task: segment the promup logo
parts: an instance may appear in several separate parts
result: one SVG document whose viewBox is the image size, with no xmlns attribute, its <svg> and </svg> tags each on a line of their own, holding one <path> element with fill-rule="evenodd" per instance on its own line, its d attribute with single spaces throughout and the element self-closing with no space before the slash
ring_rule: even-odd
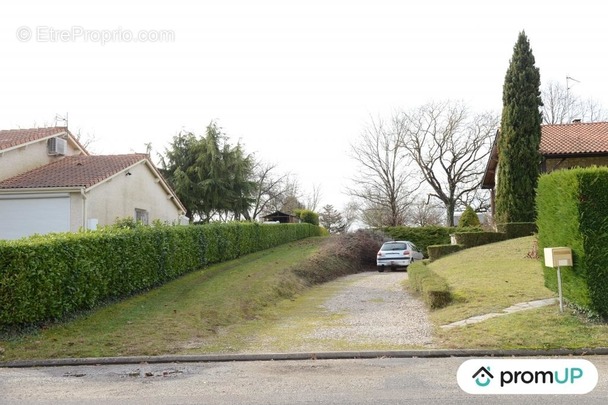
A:
<svg viewBox="0 0 608 405">
<path fill-rule="evenodd" d="M 488 386 L 494 377 L 491 373 L 490 371 L 490 367 L 481 367 L 473 376 L 472 378 L 474 378 L 477 385 L 481 387 L 485 387 Z"/>
<path fill-rule="evenodd" d="M 594 365 L 586 360 L 578 359 L 502 359 L 480 360 L 467 360 L 458 369 L 457 378 L 459 386 L 466 392 L 472 394 L 586 394 L 594 389 L 598 381 L 598 372 Z"/>
</svg>

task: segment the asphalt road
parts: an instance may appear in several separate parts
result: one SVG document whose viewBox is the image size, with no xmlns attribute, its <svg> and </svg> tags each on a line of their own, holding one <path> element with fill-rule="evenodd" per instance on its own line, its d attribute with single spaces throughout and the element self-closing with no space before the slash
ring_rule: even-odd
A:
<svg viewBox="0 0 608 405">
<path fill-rule="evenodd" d="M 19 367 L 0 367 L 0 404 L 143 404 L 147 405 L 168 404 L 456 404 L 595 404 L 608 403 L 608 356 L 587 356 L 599 372 L 599 383 L 593 392 L 580 396 L 510 396 L 470 395 L 461 390 L 457 383 L 457 369 L 468 357 L 433 357 L 439 353 L 430 346 L 425 358 L 422 352 L 359 353 L 351 356 L 337 356 L 331 353 L 321 353 L 317 338 L 313 351 L 298 347 L 282 356 L 246 355 L 207 357 L 206 361 L 193 357 L 114 359 L 91 359 L 85 363 L 75 360 L 12 364 Z M 403 313 L 423 313 L 415 310 L 403 311 L 402 306 L 416 303 L 411 297 L 404 296 L 405 303 L 389 299 L 394 286 L 398 286 L 405 274 L 383 274 L 371 273 L 359 276 L 331 300 L 323 304 L 323 310 L 350 314 L 345 324 L 333 325 L 328 333 L 327 324 L 322 322 L 324 332 L 343 340 L 345 332 L 351 340 L 368 338 L 365 334 L 375 330 L 374 340 L 388 341 L 390 332 L 397 336 L 420 331 L 427 322 L 423 316 L 402 325 Z M 382 305 L 393 308 L 399 317 L 381 322 L 379 313 L 385 314 L 391 311 Z M 491 353 L 462 353 L 453 356 L 493 355 Z M 373 318 L 373 326 L 364 322 Z M 317 360 L 310 360 L 315 351 Z"/>
<path fill-rule="evenodd" d="M 599 371 L 599 381 L 594 391 L 586 395 L 542 396 L 497 396 L 465 394 L 459 387 L 456 380 L 457 368 L 468 358 L 384 358 L 370 359 L 258 361 L 108 365 L 23 368 L 0 368 L 0 404 L 147 404 L 325 404 L 495 404 L 606 404 L 608 397 L 608 356 L 587 356 Z"/>
</svg>

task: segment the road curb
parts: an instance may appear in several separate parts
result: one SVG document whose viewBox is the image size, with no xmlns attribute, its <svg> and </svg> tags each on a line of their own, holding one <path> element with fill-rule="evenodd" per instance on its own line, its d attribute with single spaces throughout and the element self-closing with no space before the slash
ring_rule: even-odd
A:
<svg viewBox="0 0 608 405">
<path fill-rule="evenodd" d="M 107 365 L 139 364 L 186 363 L 270 361 L 355 359 L 394 358 L 440 358 L 463 357 L 532 357 L 545 356 L 549 357 L 558 356 L 589 356 L 608 355 L 608 348 L 597 348 L 595 349 L 559 349 L 537 350 L 488 350 L 478 349 L 456 350 L 415 350 L 393 351 L 359 351 L 325 352 L 267 353 L 255 354 L 222 354 L 188 355 L 146 356 L 116 357 L 43 359 L 37 360 L 22 360 L 6 362 L 0 362 L 0 368 L 22 368 L 45 367 Z"/>
</svg>

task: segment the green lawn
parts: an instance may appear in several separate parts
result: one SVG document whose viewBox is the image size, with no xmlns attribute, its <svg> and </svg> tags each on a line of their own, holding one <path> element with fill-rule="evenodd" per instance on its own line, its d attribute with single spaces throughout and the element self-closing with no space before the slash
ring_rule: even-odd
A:
<svg viewBox="0 0 608 405">
<path fill-rule="evenodd" d="M 446 278 L 451 287 L 455 300 L 450 306 L 431 312 L 431 318 L 436 327 L 438 345 L 447 348 L 497 348 L 501 349 L 528 348 L 535 349 L 608 347 L 608 325 L 595 323 L 567 308 L 562 314 L 557 305 L 506 315 L 463 327 L 445 330 L 439 326 L 477 315 L 499 312 L 513 304 L 557 296 L 545 287 L 540 259 L 531 259 L 525 256 L 532 249 L 533 237 L 525 237 L 464 250 L 431 263 L 431 269 Z"/>
<path fill-rule="evenodd" d="M 531 259 L 526 256 L 532 247 L 533 237 L 526 237 L 467 249 L 445 257 L 429 264 L 430 269 L 446 279 L 452 290 L 454 297 L 454 303 L 447 307 L 433 312 L 432 317 L 439 324 L 445 324 L 478 315 L 499 311 L 514 304 L 533 300 L 554 297 L 554 293 L 545 287 L 541 264 L 538 259 Z"/>
<path fill-rule="evenodd" d="M 33 333 L 0 340 L 0 361 L 23 359 L 147 355 L 181 353 L 213 337 L 222 326 L 242 323 L 254 318 L 267 306 L 293 295 L 305 288 L 302 282 L 286 269 L 310 256 L 320 248 L 324 238 L 309 238 L 302 241 L 287 244 L 194 272 L 154 290 L 79 316 L 71 321 L 50 326 Z"/>
<path fill-rule="evenodd" d="M 299 345 L 297 329 L 305 331 L 308 324 L 337 321 L 330 316 L 318 313 L 319 303 L 333 295 L 340 281 L 311 289 L 290 271 L 316 254 L 326 238 L 309 238 L 194 272 L 157 289 L 80 315 L 69 321 L 49 326 L 37 331 L 0 340 L 0 361 L 24 359 L 208 353 L 245 351 L 255 348 L 268 351 L 290 351 Z M 556 296 L 545 288 L 540 260 L 526 258 L 534 240 L 530 237 L 506 241 L 465 250 L 430 263 L 431 268 L 446 279 L 451 287 L 456 300 L 448 307 L 432 311 L 430 317 L 435 326 L 435 348 L 492 348 L 501 349 L 530 348 L 535 349 L 608 347 L 608 325 L 594 323 L 568 309 L 561 315 L 557 305 L 503 316 L 465 327 L 444 330 L 440 326 L 476 315 L 500 311 L 516 303 Z M 355 347 L 345 341 L 333 350 L 387 349 L 380 343 L 373 347 Z M 294 325 L 289 331 L 280 326 L 286 322 Z"/>
</svg>

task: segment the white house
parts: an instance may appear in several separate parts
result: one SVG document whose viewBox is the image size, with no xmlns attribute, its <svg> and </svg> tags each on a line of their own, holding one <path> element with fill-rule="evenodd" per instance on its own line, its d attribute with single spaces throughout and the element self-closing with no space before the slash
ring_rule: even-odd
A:
<svg viewBox="0 0 608 405">
<path fill-rule="evenodd" d="M 146 154 L 106 155 L 90 155 L 71 133 L 64 127 L 9 130 L 0 130 L 0 239 L 14 239 L 32 235 L 53 232 L 77 231 L 81 229 L 94 229 L 98 225 L 113 224 L 117 218 L 132 217 L 147 224 L 155 220 L 172 223 L 182 220 L 186 210 L 170 187 Z"/>
</svg>

